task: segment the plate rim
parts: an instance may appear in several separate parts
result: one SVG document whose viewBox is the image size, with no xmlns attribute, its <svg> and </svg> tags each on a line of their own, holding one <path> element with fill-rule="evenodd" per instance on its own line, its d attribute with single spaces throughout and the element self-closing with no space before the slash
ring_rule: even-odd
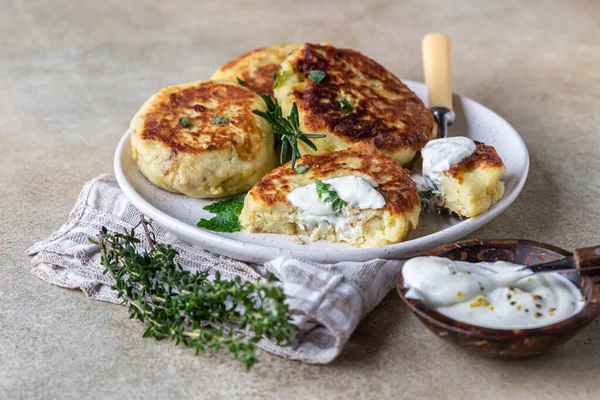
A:
<svg viewBox="0 0 600 400">
<path fill-rule="evenodd" d="M 340 261 L 345 260 L 370 260 L 376 258 L 386 258 L 393 253 L 411 254 L 413 256 L 437 245 L 449 242 L 465 236 L 488 223 L 499 215 L 514 202 L 522 190 L 527 179 L 530 166 L 529 152 L 523 139 L 516 129 L 507 121 L 492 110 L 476 101 L 464 96 L 453 94 L 463 100 L 475 103 L 500 119 L 511 129 L 524 149 L 525 159 L 525 166 L 524 173 L 520 174 L 514 188 L 507 196 L 503 196 L 498 203 L 478 216 L 467 219 L 449 227 L 433 233 L 403 242 L 381 247 L 364 249 L 358 248 L 341 250 L 337 249 L 326 250 L 318 249 L 312 251 L 308 247 L 297 249 L 283 249 L 266 245 L 245 242 L 221 236 L 186 223 L 160 210 L 145 199 L 137 192 L 127 178 L 121 161 L 126 143 L 129 141 L 130 133 L 129 128 L 122 136 L 115 151 L 113 164 L 117 182 L 125 195 L 134 206 L 164 228 L 170 231 L 175 231 L 178 236 L 185 236 L 210 247 L 211 250 L 223 255 L 235 254 L 238 259 L 256 262 L 273 259 L 279 256 L 286 255 L 307 259 Z M 408 85 L 424 86 L 423 83 L 407 80 L 402 81 Z M 320 256 L 314 258 L 315 253 Z M 368 255 L 374 253 L 379 255 Z"/>
</svg>

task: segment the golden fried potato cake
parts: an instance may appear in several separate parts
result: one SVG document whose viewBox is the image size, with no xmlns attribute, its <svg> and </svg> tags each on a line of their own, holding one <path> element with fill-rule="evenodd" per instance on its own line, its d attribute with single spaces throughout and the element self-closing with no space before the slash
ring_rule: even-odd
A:
<svg viewBox="0 0 600 400">
<path fill-rule="evenodd" d="M 472 155 L 453 165 L 442 176 L 441 185 L 443 189 L 444 207 L 460 215 L 467 217 L 473 217 L 485 211 L 500 200 L 504 194 L 505 188 L 504 183 L 500 180 L 506 171 L 506 167 L 494 147 L 477 142 L 476 150 Z"/>
<path fill-rule="evenodd" d="M 265 110 L 265 103 L 257 94 L 235 83 L 224 81 L 198 81 L 164 88 L 147 100 L 131 121 L 130 127 L 133 155 L 141 172 L 155 185 L 167 190 L 198 198 L 218 198 L 234 195 L 248 190 L 277 165 L 277 157 L 274 150 L 274 141 L 270 125 L 251 111 L 255 109 Z"/>
<path fill-rule="evenodd" d="M 292 169 L 290 163 L 281 166 L 268 174 L 250 190 L 246 196 L 240 219 L 242 227 L 252 232 L 310 235 L 311 240 L 324 239 L 333 242 L 345 242 L 357 247 L 365 248 L 382 246 L 400 242 L 417 225 L 420 211 L 420 202 L 416 187 L 409 174 L 401 165 L 368 143 L 355 143 L 344 150 L 318 155 L 306 155 L 298 160 L 296 169 Z M 319 181 L 334 188 L 339 198 L 347 203 L 336 210 L 333 203 L 328 202 L 328 193 L 319 198 Z"/>
<path fill-rule="evenodd" d="M 500 179 L 507 170 L 501 158 L 493 147 L 464 137 L 453 137 L 433 140 L 422 150 L 422 156 L 415 160 L 423 175 L 417 173 L 412 176 L 422 197 L 425 209 L 432 209 L 436 207 L 442 207 L 464 217 L 473 217 L 487 210 L 503 196 L 505 189 L 504 184 Z M 453 141 L 463 147 L 446 147 L 445 143 Z M 457 157 L 457 153 L 465 155 Z M 468 148 L 467 154 L 463 153 Z"/>
<path fill-rule="evenodd" d="M 283 60 L 291 53 L 297 50 L 299 46 L 295 44 L 277 44 L 270 46 L 256 49 L 241 55 L 228 62 L 219 68 L 213 75 L 211 79 L 224 79 L 235 81 L 239 79 L 250 89 L 260 95 L 265 94 L 273 96 L 273 87 L 276 75 Z"/>
<path fill-rule="evenodd" d="M 316 152 L 301 142 L 300 149 L 302 154 L 316 154 L 345 149 L 352 143 L 365 142 L 372 144 L 401 164 L 409 163 L 418 151 L 435 135 L 436 127 L 433 116 L 420 99 L 395 76 L 379 64 L 357 51 L 337 48 L 329 45 L 304 44 L 282 63 L 274 91 L 285 116 L 290 112 L 295 101 L 299 110 L 302 131 L 309 133 L 325 133 L 327 137 L 316 141 Z"/>
</svg>

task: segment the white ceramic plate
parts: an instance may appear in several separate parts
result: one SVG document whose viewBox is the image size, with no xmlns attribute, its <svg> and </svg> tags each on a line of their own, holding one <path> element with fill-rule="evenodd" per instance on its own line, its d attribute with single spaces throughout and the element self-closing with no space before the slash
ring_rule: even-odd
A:
<svg viewBox="0 0 600 400">
<path fill-rule="evenodd" d="M 476 217 L 462 220 L 455 216 L 433 213 L 423 213 L 418 226 L 403 243 L 372 249 L 358 249 L 345 244 L 322 241 L 311 243 L 305 238 L 306 245 L 291 244 L 290 236 L 273 234 L 260 234 L 244 232 L 228 233 L 218 233 L 197 228 L 195 224 L 202 217 L 210 218 L 211 214 L 201 209 L 211 201 L 202 200 L 171 193 L 155 187 L 139 172 L 131 155 L 129 132 L 125 133 L 116 150 L 114 166 L 118 183 L 129 200 L 140 210 L 158 224 L 182 238 L 211 251 L 248 262 L 262 263 L 283 255 L 289 255 L 322 262 L 361 261 L 377 258 L 408 258 L 445 243 L 455 241 L 479 228 L 497 216 L 514 201 L 525 183 L 529 166 L 529 155 L 523 140 L 510 124 L 495 113 L 477 102 L 454 94 L 456 122 L 449 130 L 450 135 L 463 135 L 494 146 L 506 164 L 507 170 L 503 178 L 506 188 L 504 197 L 493 207 Z M 404 81 L 423 100 L 426 96 L 426 86 L 417 82 Z"/>
</svg>

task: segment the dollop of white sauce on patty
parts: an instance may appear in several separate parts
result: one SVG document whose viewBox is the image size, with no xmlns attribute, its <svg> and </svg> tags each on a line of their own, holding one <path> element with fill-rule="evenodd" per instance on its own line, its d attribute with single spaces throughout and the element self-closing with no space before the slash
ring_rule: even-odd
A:
<svg viewBox="0 0 600 400">
<path fill-rule="evenodd" d="M 356 175 L 349 175 L 342 177 L 322 180 L 325 183 L 330 184 L 337 193 L 340 198 L 348 203 L 348 205 L 359 209 L 380 209 L 384 207 L 386 202 L 382 195 L 363 177 Z M 287 199 L 292 205 L 308 214 L 323 216 L 334 214 L 330 204 L 324 201 L 326 194 L 323 199 L 319 198 L 315 182 L 305 186 L 299 187 L 295 189 L 287 195 Z"/>
<path fill-rule="evenodd" d="M 441 313 L 456 320 L 478 326 L 497 329 L 526 329 L 550 325 L 568 318 L 580 312 L 586 303 L 578 287 L 562 275 L 556 273 L 532 274 L 531 270 L 517 271 L 525 266 L 504 262 L 494 262 L 470 263 L 438 257 L 416 257 L 406 262 L 402 271 L 405 287 L 409 288 L 406 297 L 420 299 Z"/>
<path fill-rule="evenodd" d="M 452 165 L 461 161 L 475 152 L 476 148 L 475 142 L 468 137 L 453 137 L 430 140 L 421 150 L 422 160 L 422 171 L 423 177 L 438 186 L 444 171 L 449 170 Z"/>
<path fill-rule="evenodd" d="M 415 182 L 417 189 L 418 192 L 430 190 L 431 188 L 428 184 L 424 177 L 421 174 L 417 173 L 412 173 L 411 175 L 411 179 Z"/>
</svg>

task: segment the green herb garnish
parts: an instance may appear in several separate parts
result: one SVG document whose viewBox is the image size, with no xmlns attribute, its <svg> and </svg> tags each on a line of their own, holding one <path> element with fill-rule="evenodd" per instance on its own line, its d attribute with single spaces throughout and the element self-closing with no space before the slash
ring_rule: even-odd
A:
<svg viewBox="0 0 600 400">
<path fill-rule="evenodd" d="M 243 80 L 238 77 L 236 77 L 237 83 L 242 86 L 246 87 L 247 85 Z"/>
<path fill-rule="evenodd" d="M 341 111 L 342 109 L 342 114 L 347 114 L 353 111 L 353 107 L 352 106 L 348 100 L 344 98 L 340 101 Z"/>
<path fill-rule="evenodd" d="M 300 140 L 316 152 L 317 148 L 310 139 L 323 138 L 325 134 L 306 134 L 299 130 L 299 118 L 298 109 L 296 103 L 294 102 L 289 116 L 283 118 L 281 108 L 276 99 L 274 100 L 268 95 L 265 94 L 261 96 L 265 102 L 267 107 L 267 111 L 255 110 L 251 112 L 261 117 L 270 123 L 273 130 L 273 134 L 281 143 L 280 164 L 284 164 L 287 158 L 288 152 L 291 148 L 291 167 L 295 169 L 296 160 L 301 157 L 298 147 L 298 140 Z"/>
<path fill-rule="evenodd" d="M 112 289 L 117 291 L 119 299 L 128 305 L 130 316 L 148 325 L 143 337 L 153 337 L 158 340 L 168 338 L 175 342 L 195 349 L 196 354 L 210 350 L 217 352 L 222 347 L 226 348 L 249 369 L 259 361 L 255 345 L 264 337 L 283 345 L 289 344 L 290 334 L 298 328 L 292 323 L 282 286 L 274 286 L 272 275 L 266 281 L 254 282 L 244 282 L 238 277 L 232 280 L 222 279 L 218 271 L 214 273 L 214 278 L 210 279 L 207 272 L 185 270 L 176 260 L 178 253 L 170 244 L 157 243 L 149 223 L 142 216 L 141 223 L 149 246 L 149 250 L 139 250 L 140 240 L 135 235 L 136 227 L 124 233 L 111 234 L 103 227 L 96 240 L 90 238 L 90 242 L 99 246 L 101 251 L 101 263 L 105 274 L 112 276 L 114 283 Z M 239 334 L 240 330 L 245 330 L 246 335 Z"/>
<path fill-rule="evenodd" d="M 309 79 L 316 83 L 321 83 L 325 77 L 326 75 L 327 74 L 323 71 L 317 70 L 313 70 L 308 73 L 308 79 Z"/>
<path fill-rule="evenodd" d="M 426 200 L 430 199 L 434 197 L 434 193 L 433 190 L 428 190 L 424 191 L 419 191 L 418 194 L 421 199 L 426 199 Z"/>
<path fill-rule="evenodd" d="M 333 212 L 337 212 L 347 205 L 348 203 L 340 198 L 338 194 L 333 187 L 329 184 L 317 179 L 315 182 L 317 193 L 320 199 L 321 199 L 326 203 L 330 204 Z"/>
<path fill-rule="evenodd" d="M 217 115 L 213 117 L 210 123 L 210 124 L 215 125 L 222 124 L 226 124 L 230 121 L 229 120 L 228 118 Z"/>
<path fill-rule="evenodd" d="M 226 200 L 217 201 L 204 207 L 203 210 L 213 213 L 215 216 L 208 220 L 203 218 L 197 224 L 198 227 L 219 232 L 235 232 L 240 230 L 241 226 L 239 220 L 239 216 L 242 210 L 244 203 L 245 194 L 238 195 Z"/>
<path fill-rule="evenodd" d="M 276 75 L 275 72 L 271 72 L 269 75 L 269 76 L 271 79 L 275 79 Z"/>
<path fill-rule="evenodd" d="M 187 118 L 180 118 L 178 122 L 179 125 L 185 128 L 189 128 L 192 124 L 190 120 Z"/>
<path fill-rule="evenodd" d="M 278 88 L 281 82 L 281 77 L 282 75 L 281 70 L 281 66 L 280 66 L 277 73 L 273 88 Z"/>
<path fill-rule="evenodd" d="M 296 173 L 301 174 L 305 173 L 309 168 L 310 170 L 310 165 L 298 165 L 295 169 Z"/>
</svg>

